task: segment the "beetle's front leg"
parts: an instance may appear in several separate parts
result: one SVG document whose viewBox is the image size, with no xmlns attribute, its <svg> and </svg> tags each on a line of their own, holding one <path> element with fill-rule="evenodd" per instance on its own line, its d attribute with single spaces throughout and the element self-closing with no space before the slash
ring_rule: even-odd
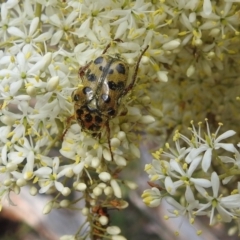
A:
<svg viewBox="0 0 240 240">
<path fill-rule="evenodd" d="M 79 68 L 79 74 L 80 78 L 83 78 L 85 74 L 85 72 L 89 67 L 92 62 L 90 62 L 84 66 Z"/>
</svg>

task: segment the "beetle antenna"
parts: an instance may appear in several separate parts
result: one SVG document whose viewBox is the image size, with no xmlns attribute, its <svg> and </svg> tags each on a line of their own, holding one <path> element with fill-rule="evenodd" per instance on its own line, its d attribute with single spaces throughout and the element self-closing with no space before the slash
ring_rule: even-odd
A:
<svg viewBox="0 0 240 240">
<path fill-rule="evenodd" d="M 137 62 L 136 65 L 132 79 L 133 79 L 132 81 L 126 89 L 124 90 L 123 95 L 125 95 L 132 89 L 134 85 L 136 80 L 139 67 L 140 62 L 142 57 L 147 50 L 149 46 L 148 44 L 147 47 L 144 49 L 139 57 Z"/>
</svg>

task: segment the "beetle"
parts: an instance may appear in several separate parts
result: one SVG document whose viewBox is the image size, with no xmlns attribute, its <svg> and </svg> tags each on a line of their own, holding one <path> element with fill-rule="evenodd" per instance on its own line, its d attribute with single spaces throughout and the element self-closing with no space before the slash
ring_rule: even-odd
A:
<svg viewBox="0 0 240 240">
<path fill-rule="evenodd" d="M 82 81 L 82 85 L 72 93 L 72 100 L 74 103 L 74 108 L 75 118 L 80 125 L 83 131 L 90 133 L 93 137 L 100 136 L 100 133 L 105 126 L 107 129 L 109 150 L 113 161 L 113 155 L 110 143 L 110 132 L 109 121 L 118 114 L 118 109 L 122 99 L 133 87 L 136 80 L 140 62 L 143 55 L 147 50 L 148 46 L 142 51 L 136 64 L 130 84 L 127 87 L 127 82 L 129 75 L 129 64 L 121 58 L 119 54 L 112 56 L 105 54 L 111 45 L 112 44 L 108 44 L 101 56 L 90 62 L 86 66 L 79 68 L 79 75 Z"/>
</svg>

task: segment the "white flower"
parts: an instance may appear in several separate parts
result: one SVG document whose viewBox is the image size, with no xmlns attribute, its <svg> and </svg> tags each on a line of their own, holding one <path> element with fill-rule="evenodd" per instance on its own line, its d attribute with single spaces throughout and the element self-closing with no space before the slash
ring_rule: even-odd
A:
<svg viewBox="0 0 240 240">
<path fill-rule="evenodd" d="M 142 195 L 141 198 L 142 196 L 143 201 L 147 206 L 152 207 L 156 207 L 160 205 L 162 198 L 161 193 L 159 189 L 155 187 L 153 187 L 153 188 L 145 190 Z"/>
<path fill-rule="evenodd" d="M 36 17 L 31 21 L 31 25 L 29 27 L 29 31 L 23 30 L 13 26 L 13 27 L 8 28 L 8 30 L 7 30 L 10 35 L 13 36 L 17 37 L 17 40 L 15 40 L 16 45 L 17 43 L 16 47 L 13 47 L 9 49 L 14 53 L 20 50 L 24 45 L 28 45 L 29 44 L 36 48 L 38 48 L 36 44 L 37 43 L 41 42 L 45 42 L 47 40 L 51 37 L 51 33 L 49 32 L 45 32 L 39 35 L 39 33 L 37 29 L 38 27 L 39 22 L 39 18 L 37 17 Z"/>
<path fill-rule="evenodd" d="M 204 204 L 200 204 L 200 205 L 199 209 L 194 214 L 198 214 L 210 208 L 209 213 L 210 211 L 210 225 L 214 223 L 213 222 L 215 215 L 215 209 L 220 214 L 221 218 L 221 220 L 225 222 L 229 222 L 237 216 L 232 212 L 235 210 L 239 209 L 240 205 L 240 194 L 234 194 L 229 196 L 223 197 L 221 193 L 219 196 L 220 187 L 220 183 L 218 175 L 214 171 L 211 176 L 211 180 L 212 188 L 213 195 L 211 197 L 202 187 L 196 186 L 196 188 L 201 195 L 208 201 Z"/>
<path fill-rule="evenodd" d="M 170 166 L 171 170 L 170 175 L 174 177 L 175 178 L 179 179 L 178 181 L 174 182 L 174 185 L 176 189 L 181 186 L 184 185 L 189 186 L 193 184 L 195 186 L 200 186 L 206 188 L 210 187 L 211 185 L 210 181 L 206 179 L 202 178 L 195 178 L 191 175 L 193 175 L 201 160 L 201 158 L 202 157 L 198 156 L 191 163 L 186 170 L 182 168 L 180 164 L 174 160 L 171 159 L 170 162 Z"/>
<path fill-rule="evenodd" d="M 206 121 L 207 129 L 207 135 L 205 135 L 205 139 L 204 140 L 200 134 L 200 129 L 199 127 L 199 132 L 198 134 L 194 128 L 193 132 L 195 143 L 198 147 L 199 148 L 193 148 L 190 152 L 186 158 L 186 162 L 189 163 L 193 161 L 196 157 L 203 153 L 202 164 L 202 169 L 206 172 L 209 168 L 211 164 L 212 158 L 212 152 L 214 149 L 216 150 L 220 148 L 224 149 L 227 151 L 231 152 L 235 152 L 236 150 L 233 144 L 229 143 L 221 143 L 219 142 L 223 140 L 234 135 L 235 131 L 231 130 L 227 131 L 219 136 L 218 138 L 217 136 L 218 132 L 221 126 L 221 124 L 213 135 L 212 133 L 211 135 L 208 124 Z"/>
<path fill-rule="evenodd" d="M 42 176 L 42 177 L 39 182 L 41 185 L 41 189 L 40 187 L 39 193 L 45 193 L 53 186 L 61 193 L 64 189 L 64 187 L 62 183 L 60 182 L 60 178 L 65 175 L 64 174 L 66 170 L 62 171 L 59 171 L 59 158 L 57 157 L 56 156 L 53 160 L 53 162 L 52 173 L 47 176 Z"/>
<path fill-rule="evenodd" d="M 168 210 L 168 211 L 176 216 L 176 217 L 181 216 L 186 216 L 189 220 L 190 223 L 194 223 L 193 222 L 195 218 L 194 214 L 194 210 L 198 208 L 199 206 L 199 201 L 195 199 L 193 194 L 192 191 L 189 186 L 188 186 L 185 193 L 185 198 L 187 202 L 185 204 L 185 206 L 184 206 L 177 202 L 174 198 L 170 197 L 169 196 L 164 198 L 170 205 L 174 207 L 174 209 Z"/>
</svg>

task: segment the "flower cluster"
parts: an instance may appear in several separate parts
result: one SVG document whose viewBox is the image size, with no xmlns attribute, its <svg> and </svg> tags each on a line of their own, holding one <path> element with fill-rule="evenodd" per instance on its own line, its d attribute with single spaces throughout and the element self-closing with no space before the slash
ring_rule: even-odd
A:
<svg viewBox="0 0 240 240">
<path fill-rule="evenodd" d="M 72 204 L 67 198 L 70 193 L 76 191 L 81 192 L 87 205 L 81 211 L 90 223 L 89 228 L 81 237 L 123 239 L 118 228 L 109 224 L 108 208 L 122 209 L 128 205 L 122 199 L 122 187 L 135 188 L 135 184 L 120 179 L 118 173 L 125 168 L 130 160 L 140 158 L 139 140 L 151 132 L 156 139 L 166 140 L 172 132 L 180 127 L 184 132 L 190 119 L 198 120 L 208 117 L 211 125 L 221 120 L 227 133 L 230 126 L 236 127 L 240 119 L 237 109 L 239 65 L 239 17 L 240 7 L 238 1 L 182 0 L 177 1 L 115 0 L 96 1 L 92 0 L 19 0 L 8 0 L 0 4 L 0 124 L 0 167 L 3 180 L 0 185 L 0 200 L 8 197 L 11 190 L 19 194 L 21 187 L 31 184 L 31 194 L 44 193 L 55 193 L 57 197 L 44 207 L 44 213 L 49 213 L 53 207 L 68 207 Z M 78 71 L 103 53 L 108 45 L 107 54 L 122 58 L 130 67 L 126 87 L 131 83 L 136 65 L 139 60 L 139 69 L 134 87 L 126 96 L 121 96 L 117 99 L 118 115 L 109 121 L 109 125 L 101 129 L 101 134 L 88 134 L 72 117 L 75 111 L 72 96 L 73 91 L 82 87 Z M 170 165 L 176 168 L 179 187 L 187 184 L 180 177 L 184 171 L 189 178 L 188 183 L 195 186 L 198 192 L 202 193 L 204 187 L 213 185 L 218 177 L 214 172 L 211 179 L 199 182 L 191 176 L 201 163 L 203 171 L 207 172 L 211 165 L 210 158 L 216 149 L 209 150 L 208 145 L 199 141 L 199 147 L 192 146 L 192 151 L 180 153 L 188 158 L 183 167 L 173 161 L 162 161 L 160 169 L 157 161 L 160 177 L 166 179 L 166 189 L 169 194 L 174 194 L 177 188 L 170 177 L 165 177 Z M 187 187 L 185 195 L 191 199 L 191 188 Z M 67 187 L 65 183 L 70 177 L 73 186 Z M 59 154 L 53 154 L 52 148 L 60 149 Z M 154 191 L 158 200 L 160 193 L 156 187 Z M 226 156 L 220 158 L 222 162 L 230 161 Z M 223 181 L 231 180 L 232 176 L 227 175 Z M 66 198 L 61 201 L 57 199 L 60 194 Z M 222 147 L 215 139 L 215 148 Z M 149 46 L 141 59 L 141 52 Z"/>
<path fill-rule="evenodd" d="M 187 217 L 190 223 L 194 224 L 195 218 L 200 215 L 205 215 L 210 217 L 210 226 L 217 222 L 227 222 L 236 221 L 238 227 L 240 203 L 240 183 L 234 177 L 239 174 L 239 152 L 232 143 L 225 143 L 226 139 L 234 135 L 234 131 L 230 130 L 218 136 L 222 123 L 215 133 L 211 133 L 206 119 L 207 132 L 202 133 L 201 123 L 199 123 L 199 130 L 195 129 L 193 122 L 191 130 L 192 134 L 190 139 L 176 131 L 173 139 L 175 143 L 175 147 L 171 147 L 167 143 L 165 147 L 167 150 L 161 149 L 152 154 L 154 158 L 151 164 L 146 165 L 145 170 L 148 174 L 151 182 L 152 188 L 144 191 L 142 195 L 143 201 L 150 207 L 154 207 L 159 206 L 163 198 L 173 207 L 168 211 L 175 217 Z"/>
</svg>

